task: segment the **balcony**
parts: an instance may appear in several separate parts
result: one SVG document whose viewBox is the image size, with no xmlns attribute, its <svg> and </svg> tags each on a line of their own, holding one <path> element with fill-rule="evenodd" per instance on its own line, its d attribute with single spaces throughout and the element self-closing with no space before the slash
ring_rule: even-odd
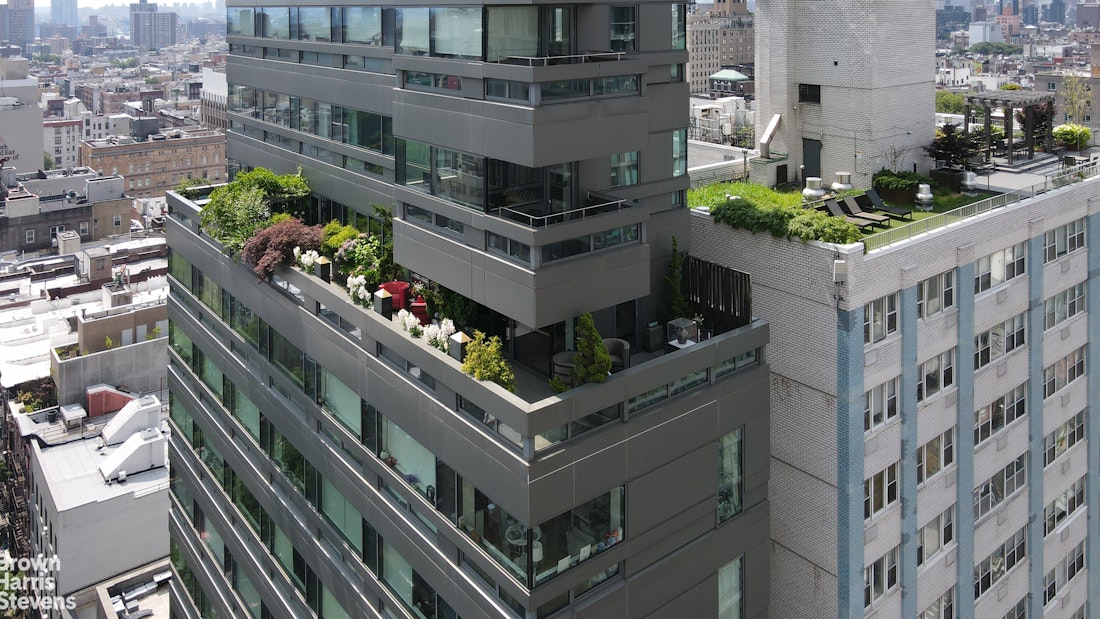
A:
<svg viewBox="0 0 1100 619">
<path fill-rule="evenodd" d="M 621 61 L 626 56 L 626 52 L 588 52 L 582 54 L 543 56 L 518 56 L 502 55 L 490 62 L 531 67 L 541 67 L 566 64 L 577 64 L 593 62 Z"/>
</svg>

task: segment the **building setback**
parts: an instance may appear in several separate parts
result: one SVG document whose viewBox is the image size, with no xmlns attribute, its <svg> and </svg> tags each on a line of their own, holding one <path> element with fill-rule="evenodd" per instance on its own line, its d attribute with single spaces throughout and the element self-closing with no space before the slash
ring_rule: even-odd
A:
<svg viewBox="0 0 1100 619">
<path fill-rule="evenodd" d="M 767 615 L 768 561 L 766 324 L 742 314 L 740 324 L 702 341 L 666 337 L 665 325 L 647 328 L 659 309 L 673 237 L 687 250 L 690 224 L 685 205 L 687 100 L 684 6 L 658 3 L 642 5 L 362 7 L 228 7 L 229 154 L 238 164 L 304 174 L 313 189 L 308 221 L 366 221 L 376 203 L 393 207 L 394 259 L 398 264 L 488 308 L 519 378 L 516 394 L 465 375 L 456 360 L 410 337 L 386 316 L 353 304 L 343 288 L 297 270 L 279 269 L 286 288 L 260 281 L 198 229 L 198 204 L 169 191 L 171 391 L 173 498 L 170 526 L 178 558 L 171 602 L 176 616 L 339 617 L 734 616 Z M 591 312 L 600 331 L 632 344 L 628 366 L 605 380 L 555 395 L 547 384 L 553 362 L 583 312 Z"/>
</svg>

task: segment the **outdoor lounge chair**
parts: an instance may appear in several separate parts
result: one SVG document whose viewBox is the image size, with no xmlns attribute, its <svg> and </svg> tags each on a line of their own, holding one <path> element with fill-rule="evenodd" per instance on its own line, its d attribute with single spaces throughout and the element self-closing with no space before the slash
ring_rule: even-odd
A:
<svg viewBox="0 0 1100 619">
<path fill-rule="evenodd" d="M 912 219 L 912 211 L 902 208 L 885 205 L 875 189 L 872 188 L 867 190 L 865 194 L 856 198 L 856 201 L 862 208 L 867 209 L 869 205 L 871 210 L 882 211 L 893 217 Z"/>
<path fill-rule="evenodd" d="M 853 197 L 848 196 L 843 198 L 839 203 L 843 211 L 851 216 L 868 219 L 884 226 L 888 226 L 890 221 L 892 220 L 890 216 L 863 211 L 855 201 Z"/>
<path fill-rule="evenodd" d="M 831 199 L 826 199 L 823 203 L 824 207 L 829 214 L 835 217 L 841 218 L 863 229 L 870 230 L 876 224 L 873 221 L 866 219 L 849 216 L 844 214 L 835 200 Z"/>
</svg>

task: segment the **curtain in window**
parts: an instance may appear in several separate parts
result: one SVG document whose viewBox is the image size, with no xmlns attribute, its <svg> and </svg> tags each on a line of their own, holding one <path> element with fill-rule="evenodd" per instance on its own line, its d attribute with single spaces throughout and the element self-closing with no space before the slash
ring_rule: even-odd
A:
<svg viewBox="0 0 1100 619">
<path fill-rule="evenodd" d="M 538 38 L 538 8 L 533 6 L 525 7 L 487 7 L 487 40 L 486 61 L 495 62 L 506 56 L 534 57 L 539 55 Z"/>
</svg>

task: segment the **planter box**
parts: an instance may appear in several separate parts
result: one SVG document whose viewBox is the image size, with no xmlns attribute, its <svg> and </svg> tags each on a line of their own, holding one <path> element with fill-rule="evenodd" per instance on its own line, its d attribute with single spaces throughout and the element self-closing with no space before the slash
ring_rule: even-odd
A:
<svg viewBox="0 0 1100 619">
<path fill-rule="evenodd" d="M 931 171 L 930 176 L 942 189 L 948 189 L 955 193 L 960 192 L 962 187 L 962 181 L 964 177 L 964 171 L 950 168 L 939 168 Z"/>
<path fill-rule="evenodd" d="M 911 190 L 875 188 L 882 199 L 886 202 L 893 204 L 903 204 L 910 205 L 915 202 L 915 196 L 918 189 L 915 185 Z"/>
</svg>

